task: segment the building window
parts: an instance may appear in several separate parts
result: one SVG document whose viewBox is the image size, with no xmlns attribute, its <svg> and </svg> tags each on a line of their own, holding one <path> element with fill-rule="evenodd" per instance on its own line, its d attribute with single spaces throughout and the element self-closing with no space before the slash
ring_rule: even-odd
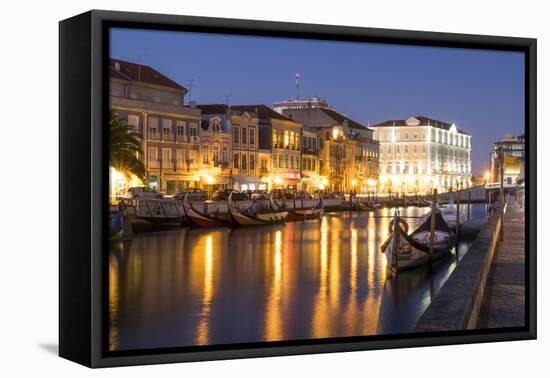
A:
<svg viewBox="0 0 550 378">
<path fill-rule="evenodd" d="M 289 168 L 289 157 L 288 155 L 284 155 L 284 168 Z"/>
<path fill-rule="evenodd" d="M 272 147 L 274 148 L 278 148 L 278 133 L 276 128 L 273 128 L 272 133 Z"/>
<path fill-rule="evenodd" d="M 191 125 L 189 128 L 189 133 L 191 137 L 197 137 L 198 135 L 197 127 Z"/>
<path fill-rule="evenodd" d="M 249 128 L 249 143 L 251 146 L 252 148 L 255 144 L 255 129 L 253 128 Z"/>
<path fill-rule="evenodd" d="M 267 172 L 267 159 L 261 159 L 261 166 L 260 168 L 261 172 Z M 274 159 L 276 159 L 275 156 Z"/>
<path fill-rule="evenodd" d="M 406 153 L 410 152 L 408 150 L 408 146 L 405 146 L 404 148 L 404 152 Z"/>
<path fill-rule="evenodd" d="M 255 159 L 254 155 L 251 155 L 249 159 L 249 168 L 251 173 L 254 174 L 255 168 Z"/>
<path fill-rule="evenodd" d="M 172 150 L 169 148 L 162 148 L 162 160 L 163 168 L 169 168 L 170 164 L 172 163 L 172 159 L 171 156 Z"/>
<path fill-rule="evenodd" d="M 279 155 L 279 165 L 278 163 L 279 168 L 283 168 L 284 162 L 284 157 L 283 155 Z"/>
<path fill-rule="evenodd" d="M 148 150 L 148 163 L 150 167 L 157 167 L 158 165 L 158 148 L 156 147 L 149 147 Z"/>
<path fill-rule="evenodd" d="M 185 136 L 185 126 L 183 122 L 181 121 L 177 121 L 176 124 L 176 135 L 178 140 L 184 140 Z"/>
<path fill-rule="evenodd" d="M 234 155 L 233 166 L 234 169 L 238 169 L 239 167 L 239 154 L 235 153 Z"/>
<path fill-rule="evenodd" d="M 413 152 L 416 153 L 417 153 L 417 147 L 415 144 L 413 147 Z"/>
<path fill-rule="evenodd" d="M 246 172 L 247 168 L 247 159 L 245 154 L 243 154 L 241 160 L 241 170 L 244 172 Z"/>
<path fill-rule="evenodd" d="M 185 164 L 185 150 L 183 149 L 177 149 L 176 152 L 176 162 L 177 168 L 184 168 Z"/>
<path fill-rule="evenodd" d="M 290 144 L 290 134 L 288 130 L 284 130 L 284 146 L 282 146 L 286 149 L 288 149 Z"/>
<path fill-rule="evenodd" d="M 233 132 L 233 142 L 234 146 L 238 146 L 239 142 L 239 129 L 238 127 L 234 127 Z"/>
<path fill-rule="evenodd" d="M 139 131 L 139 116 L 133 115 L 128 115 L 128 119 L 127 121 L 128 125 L 133 127 L 135 131 Z"/>
<path fill-rule="evenodd" d="M 165 140 L 171 140 L 173 139 L 172 128 L 172 120 L 168 119 L 162 119 L 162 134 L 163 132 L 162 138 Z"/>
<path fill-rule="evenodd" d="M 158 122 L 158 118 L 150 117 L 148 119 L 148 132 L 149 138 L 154 139 L 158 139 L 159 135 Z"/>
<path fill-rule="evenodd" d="M 208 164 L 209 160 L 209 146 L 202 146 L 201 150 L 202 152 L 202 161 L 204 164 Z"/>
<path fill-rule="evenodd" d="M 294 168 L 294 156 L 290 156 L 290 167 L 293 168 Z"/>
<path fill-rule="evenodd" d="M 241 133 L 241 143 L 243 148 L 246 148 L 247 140 L 247 136 L 246 129 L 247 128 L 243 127 Z"/>
<path fill-rule="evenodd" d="M 218 163 L 219 161 L 219 147 L 218 145 L 214 145 L 213 148 L 213 159 L 215 163 Z"/>
<path fill-rule="evenodd" d="M 272 158 L 272 166 L 273 168 L 277 168 L 278 164 L 277 166 L 277 155 L 274 154 Z"/>
<path fill-rule="evenodd" d="M 396 146 L 396 153 L 400 153 L 400 146 Z"/>
<path fill-rule="evenodd" d="M 222 162 L 227 163 L 228 161 L 228 146 L 223 146 L 222 151 Z"/>
</svg>

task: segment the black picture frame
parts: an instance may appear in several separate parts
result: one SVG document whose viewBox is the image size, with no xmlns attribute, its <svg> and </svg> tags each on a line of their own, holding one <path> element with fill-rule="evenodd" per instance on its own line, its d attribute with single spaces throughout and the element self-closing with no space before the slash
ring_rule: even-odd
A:
<svg viewBox="0 0 550 378">
<path fill-rule="evenodd" d="M 60 213 L 59 236 L 59 355 L 89 367 L 99 367 L 302 354 L 504 341 L 536 338 L 536 84 L 536 39 L 335 26 L 152 14 L 93 10 L 60 22 L 59 89 L 59 127 Z M 421 333 L 265 343 L 243 344 L 110 353 L 105 350 L 106 308 L 106 253 L 108 242 L 106 233 L 107 211 L 108 155 L 106 137 L 102 127 L 108 116 L 107 70 L 108 50 L 108 31 L 109 27 L 193 31 L 229 34 L 317 39 L 340 41 L 359 41 L 411 45 L 516 51 L 525 52 L 526 195 L 526 326 L 520 328 Z"/>
</svg>

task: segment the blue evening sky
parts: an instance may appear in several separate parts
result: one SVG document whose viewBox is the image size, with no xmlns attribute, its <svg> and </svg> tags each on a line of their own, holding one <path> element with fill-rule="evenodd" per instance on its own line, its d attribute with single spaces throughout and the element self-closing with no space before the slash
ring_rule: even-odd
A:
<svg viewBox="0 0 550 378">
<path fill-rule="evenodd" d="M 181 32 L 122 29 L 112 29 L 110 57 L 147 64 L 184 86 L 192 79 L 191 99 L 200 103 L 225 103 L 228 94 L 232 104 L 265 104 L 271 106 L 273 102 L 295 97 L 295 73 L 301 74 L 301 97 L 318 96 L 325 98 L 336 110 L 365 125 L 377 123 L 389 119 L 403 119 L 413 115 L 421 115 L 453 123 L 472 135 L 472 157 L 474 174 L 478 175 L 487 169 L 492 143 L 500 139 L 505 132 L 524 133 L 524 61 L 522 53 L 476 50 L 325 41 L 263 37 L 235 36 Z"/>
</svg>

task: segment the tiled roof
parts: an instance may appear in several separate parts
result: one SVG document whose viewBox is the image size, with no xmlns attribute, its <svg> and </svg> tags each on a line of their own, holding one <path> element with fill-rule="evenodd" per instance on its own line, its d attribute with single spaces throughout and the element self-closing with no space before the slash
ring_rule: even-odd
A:
<svg viewBox="0 0 550 378">
<path fill-rule="evenodd" d="M 158 71 L 146 65 L 134 63 L 117 59 L 110 59 L 109 66 L 109 74 L 111 78 L 115 78 L 123 80 L 140 82 L 162 86 L 183 90 L 187 90 L 184 87 L 164 75 Z M 117 71 L 117 63 L 119 68 Z"/>
<path fill-rule="evenodd" d="M 202 114 L 223 114 L 227 112 L 227 105 L 223 104 L 199 104 L 195 106 L 200 109 Z"/>
<path fill-rule="evenodd" d="M 343 124 L 345 120 L 348 124 L 348 127 L 356 129 L 366 130 L 369 129 L 365 126 L 355 121 L 332 109 L 325 108 L 321 108 L 322 111 L 331 118 L 333 119 L 340 124 Z"/>
<path fill-rule="evenodd" d="M 231 106 L 231 109 L 239 110 L 253 113 L 257 113 L 259 118 L 262 119 L 272 118 L 281 120 L 297 122 L 289 118 L 284 116 L 265 105 L 261 104 L 255 105 L 239 105 Z"/>
</svg>

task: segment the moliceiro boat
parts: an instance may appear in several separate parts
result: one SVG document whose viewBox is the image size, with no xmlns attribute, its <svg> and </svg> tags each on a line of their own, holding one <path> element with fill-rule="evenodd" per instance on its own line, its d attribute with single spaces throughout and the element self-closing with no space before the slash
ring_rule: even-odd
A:
<svg viewBox="0 0 550 378">
<path fill-rule="evenodd" d="M 200 227 L 207 227 L 205 228 L 231 226 L 231 220 L 228 214 L 215 213 L 209 214 L 205 212 L 201 212 L 193 206 L 191 202 L 188 199 L 188 193 L 186 193 L 183 200 L 183 208 L 186 218 L 193 224 Z"/>
<path fill-rule="evenodd" d="M 385 254 L 390 268 L 395 271 L 400 271 L 415 268 L 429 263 L 430 259 L 431 217 L 431 212 L 426 216 L 420 226 L 409 235 L 407 222 L 396 213 L 390 224 L 390 236 L 381 247 L 381 251 Z M 451 255 L 456 242 L 454 233 L 444 220 L 439 210 L 436 210 L 435 217 L 435 228 L 433 249 L 431 257 L 432 261 Z"/>
<path fill-rule="evenodd" d="M 274 224 L 283 222 L 287 219 L 288 213 L 287 211 L 280 210 L 274 203 L 271 196 L 269 202 L 271 208 L 267 211 L 261 210 L 255 200 L 250 207 L 244 210 L 239 209 L 233 201 L 232 196 L 234 192 L 231 192 L 227 200 L 229 214 L 234 225 L 247 226 L 254 226 Z"/>
<path fill-rule="evenodd" d="M 125 220 L 122 211 L 117 211 L 109 214 L 109 241 L 115 241 L 122 240 L 124 231 L 124 224 Z"/>
<path fill-rule="evenodd" d="M 379 203 L 375 202 L 363 202 L 359 199 L 357 199 L 356 206 L 357 211 L 373 211 L 378 209 L 382 206 Z"/>
<path fill-rule="evenodd" d="M 285 211 L 289 212 L 288 213 L 287 221 L 298 221 L 317 218 L 324 213 L 324 207 L 323 200 L 320 194 L 319 199 L 317 204 L 311 207 L 294 208 L 290 208 L 286 209 L 276 203 L 275 204 L 279 210 Z"/>
</svg>

